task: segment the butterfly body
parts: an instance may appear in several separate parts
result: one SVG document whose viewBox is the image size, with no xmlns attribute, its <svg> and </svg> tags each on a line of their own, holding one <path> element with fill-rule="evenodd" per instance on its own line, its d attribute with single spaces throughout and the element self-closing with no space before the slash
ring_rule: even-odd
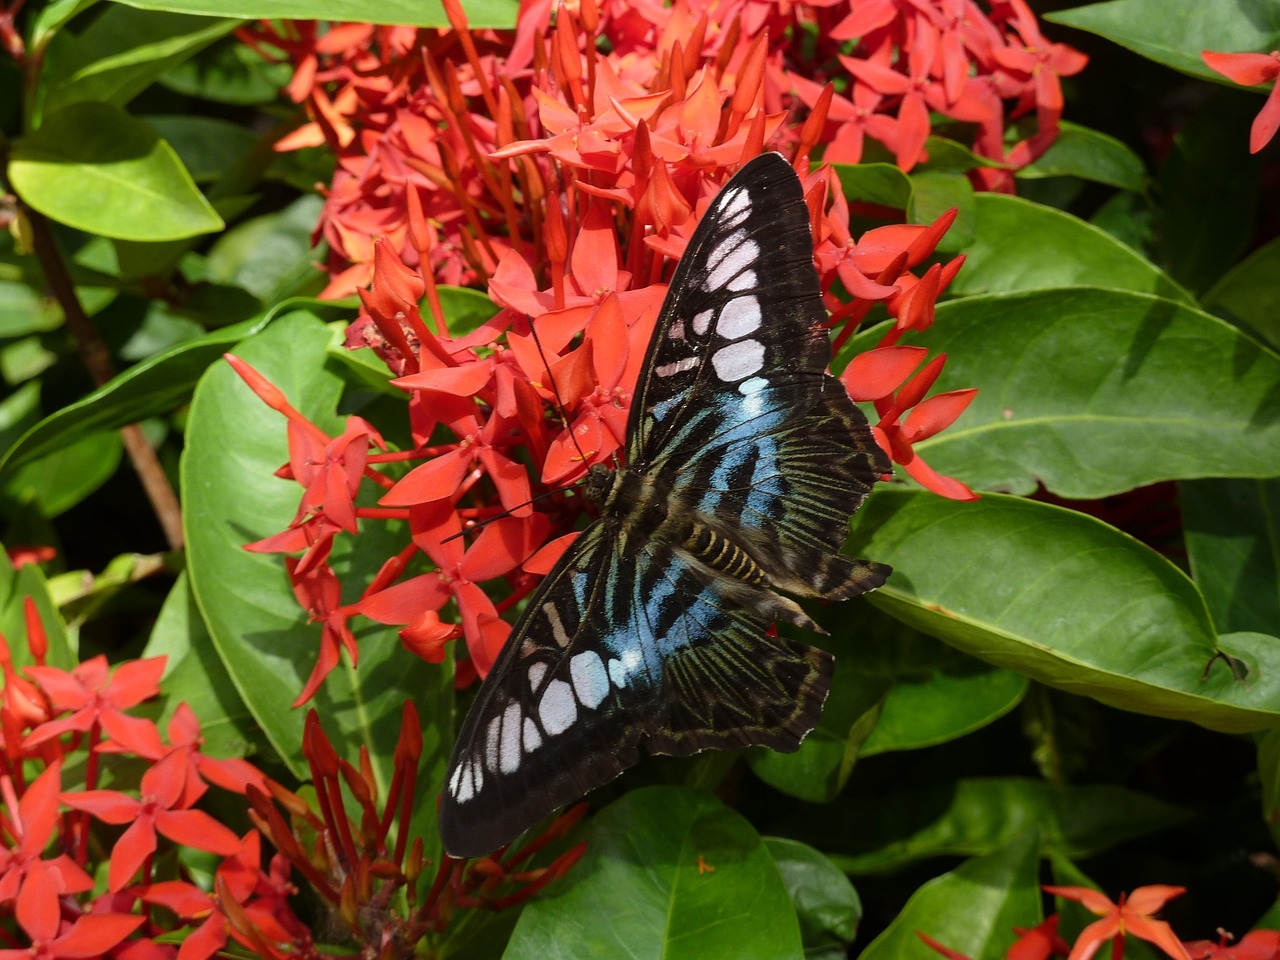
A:
<svg viewBox="0 0 1280 960">
<path fill-rule="evenodd" d="M 440 806 L 445 849 L 456 857 L 487 854 L 551 811 L 611 779 L 647 752 L 684 756 L 708 748 L 764 746 L 791 752 L 816 723 L 830 683 L 831 655 L 818 648 L 768 633 L 774 620 L 819 630 L 792 597 L 841 600 L 880 586 L 889 572 L 883 565 L 839 556 L 850 516 L 888 466 L 861 413 L 827 370 L 830 348 L 812 255 L 807 211 L 797 177 L 783 158 L 773 153 L 749 162 L 713 200 L 677 268 L 653 334 L 629 416 L 625 466 L 592 465 L 581 491 L 599 512 L 535 591 L 462 726 Z"/>
</svg>

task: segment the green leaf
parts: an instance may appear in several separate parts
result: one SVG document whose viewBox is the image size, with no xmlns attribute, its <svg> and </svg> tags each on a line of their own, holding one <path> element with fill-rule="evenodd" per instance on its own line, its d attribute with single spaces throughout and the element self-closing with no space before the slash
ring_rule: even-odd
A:
<svg viewBox="0 0 1280 960">
<path fill-rule="evenodd" d="M 1015 938 L 1013 927 L 1030 928 L 1042 919 L 1038 874 L 1039 841 L 1034 828 L 989 855 L 965 862 L 955 870 L 928 881 L 917 890 L 891 924 L 859 956 L 860 960 L 934 960 L 939 955 L 918 938 L 921 932 L 953 950 L 981 960 L 1003 956 Z"/>
<path fill-rule="evenodd" d="M 975 192 L 967 177 L 962 173 L 951 171 L 923 171 L 912 174 L 913 193 L 908 216 L 909 223 L 930 224 L 952 208 L 957 210 L 956 218 L 936 248 L 943 253 L 952 253 L 968 249 L 974 242 L 978 221 Z"/>
<path fill-rule="evenodd" d="M 179 344 L 166 352 L 134 365 L 94 392 L 44 418 L 7 449 L 0 463 L 0 477 L 7 476 L 23 465 L 47 456 L 85 438 L 150 417 L 169 413 L 189 398 L 196 382 L 206 369 L 233 346 L 256 329 L 262 321 L 248 321 Z"/>
<path fill-rule="evenodd" d="M 55 299 L 40 293 L 26 284 L 13 282 L 0 282 L 0 338 L 15 338 L 38 332 L 45 332 L 56 329 L 62 324 L 63 314 Z"/>
<path fill-rule="evenodd" d="M 764 842 L 788 891 L 798 918 L 806 960 L 844 960 L 849 945 L 855 937 L 862 914 L 862 905 L 856 891 L 845 875 L 821 852 L 805 844 L 787 838 L 765 837 Z"/>
<path fill-rule="evenodd" d="M 990 724 L 1014 708 L 1026 694 L 1028 679 L 1016 671 L 997 669 L 958 652 L 926 636 L 914 633 L 906 651 L 915 651 L 911 661 L 902 663 L 901 672 L 882 703 L 875 726 L 861 746 L 860 754 L 864 757 L 891 751 L 918 749 L 956 739 Z"/>
<path fill-rule="evenodd" d="M 961 418 L 951 427 L 915 448 L 940 473 L 957 476 L 977 489 L 1003 489 L 1027 494 L 1039 483 L 1062 498 L 1094 499 L 1160 481 L 1215 476 L 1244 477 L 1280 475 L 1280 408 L 1275 386 L 1280 380 L 1280 357 L 1227 323 L 1179 303 L 1126 291 L 1079 288 L 957 300 L 938 305 L 936 324 L 922 335 L 903 338 L 948 355 L 937 391 L 977 387 L 979 392 Z M 855 351 L 881 334 L 873 328 L 850 347 Z"/>
<path fill-rule="evenodd" d="M 1195 3 L 1179 5 L 1174 16 L 1165 0 L 1114 0 L 1045 14 L 1043 19 L 1100 35 L 1149 59 L 1196 77 L 1225 83 L 1225 78 L 1209 69 L 1200 56 L 1202 50 L 1230 52 L 1243 51 L 1268 51 L 1280 46 L 1280 22 L 1276 21 L 1274 0 L 1199 0 Z"/>
<path fill-rule="evenodd" d="M 888 163 L 845 164 L 841 163 L 832 165 L 841 183 L 844 195 L 849 202 L 873 203 L 905 211 L 911 199 L 912 189 L 911 179 L 896 166 Z"/>
<path fill-rule="evenodd" d="M 315 664 L 322 631 L 297 604 L 281 556 L 246 552 L 244 545 L 285 529 L 294 518 L 302 492 L 298 484 L 273 476 L 288 457 L 285 419 L 256 397 L 227 364 L 215 364 L 202 378 L 191 403 L 181 475 L 191 588 L 228 675 L 274 749 L 297 777 L 305 777 L 307 768 L 300 751 L 305 710 L 291 707 Z M 361 746 L 368 747 L 379 791 L 385 797 L 404 700 L 413 700 L 423 718 L 425 774 L 420 777 L 420 796 L 431 798 L 443 780 L 443 767 L 452 737 L 452 671 L 424 663 L 402 648 L 395 628 L 353 623 L 360 654 L 358 670 L 343 656 L 312 702 L 339 754 L 355 764 Z M 295 408 L 333 436 L 340 432 L 342 420 L 334 413 L 344 382 L 324 362 L 334 334 L 313 315 L 300 312 L 283 316 L 237 347 L 237 354 L 280 388 Z M 408 533 L 391 523 L 363 524 L 359 538 L 338 537 L 329 561 L 344 588 L 344 602 L 353 602 L 387 557 L 403 549 Z M 429 856 L 435 844 L 434 803 L 423 801 L 414 825 L 427 840 Z"/>
<path fill-rule="evenodd" d="M 1051 177 L 1070 176 L 1115 187 L 1122 190 L 1143 193 L 1146 188 L 1146 172 L 1142 160 L 1123 142 L 1098 131 L 1064 121 L 1060 125 L 1059 135 L 1044 154 L 1016 172 L 1019 179 L 1037 179 Z"/>
<path fill-rule="evenodd" d="M 1275 278 L 1280 275 L 1280 237 L 1253 251 L 1250 255 L 1230 269 L 1203 297 L 1203 308 L 1245 326 L 1274 348 L 1280 348 L 1280 285 L 1276 284 Z"/>
<path fill-rule="evenodd" d="M 247 106 L 273 104 L 279 99 L 281 89 L 289 82 L 292 72 L 289 62 L 269 62 L 262 55 L 235 37 L 227 37 L 167 71 L 159 80 L 162 85 L 180 94 L 219 103 Z"/>
<path fill-rule="evenodd" d="M 582 861 L 560 881 L 525 907 L 504 956 L 505 960 L 528 958 L 625 956 L 631 958 L 732 957 L 736 960 L 800 958 L 802 947 L 795 911 L 768 849 L 747 821 L 709 794 L 672 787 L 651 787 L 632 791 L 600 812 L 593 822 Z"/>
<path fill-rule="evenodd" d="M 1280 532 L 1277 513 L 1280 508 L 1280 479 L 1191 481 L 1178 484 L 1178 493 L 1185 542 L 1191 571 L 1219 631 L 1252 631 L 1267 633 L 1280 629 Z"/>
<path fill-rule="evenodd" d="M 4 498 L 7 502 L 36 510 L 47 519 L 58 516 L 85 499 L 110 478 L 119 464 L 123 450 L 121 438 L 116 433 L 100 433 L 68 443 L 49 453 L 38 461 L 25 464 L 6 476 L 0 486 Z"/>
<path fill-rule="evenodd" d="M 840 868 L 854 875 L 887 872 L 929 857 L 988 854 L 1029 831 L 1040 830 L 1045 847 L 1075 857 L 1090 856 L 1127 841 L 1159 831 L 1190 818 L 1190 811 L 1115 785 L 1107 784 L 1056 787 L 1041 781 L 1018 778 L 961 779 L 925 789 L 855 798 L 838 816 L 849 824 L 830 839 L 829 847 L 842 851 L 831 856 Z"/>
<path fill-rule="evenodd" d="M 187 575 L 184 571 L 177 579 L 162 607 L 142 656 L 146 657 L 165 656 L 167 661 L 161 685 L 162 697 L 158 720 L 164 730 L 179 704 L 186 703 L 200 720 L 204 751 L 215 757 L 244 757 L 255 752 L 254 720 L 234 687 L 226 682 L 226 673 L 195 603 Z"/>
<path fill-rule="evenodd" d="M 1101 286 L 1154 294 L 1192 304 L 1192 298 L 1157 267 L 1102 230 L 1067 213 L 1015 197 L 992 193 L 978 193 L 973 196 L 974 223 L 972 243 L 958 249 L 967 259 L 947 292 L 951 297 L 1082 285 Z"/>
<path fill-rule="evenodd" d="M 85 29 L 61 50 L 49 73 L 44 110 L 47 117 L 77 102 L 92 101 L 122 107 L 155 81 L 164 72 L 235 29 L 240 23 L 234 19 L 196 17 L 167 12 L 170 6 L 148 12 L 112 2 L 102 6 L 97 16 L 88 20 Z"/>
<path fill-rule="evenodd" d="M 29 645 L 25 610 L 27 597 L 31 600 L 45 633 L 48 645 L 47 664 L 69 670 L 78 663 L 74 641 L 53 600 L 43 573 L 38 565 L 28 564 L 16 570 L 5 553 L 0 549 L 0 634 L 6 641 L 15 666 L 22 667 L 35 662 Z"/>
<path fill-rule="evenodd" d="M 1192 722 L 1223 732 L 1247 732 L 1280 722 L 1280 646 L 1261 642 L 1251 635 L 1216 638 L 1204 600 L 1187 577 L 1162 556 L 1099 521 L 1070 510 L 1008 496 L 991 495 L 964 504 L 908 490 L 882 490 L 873 495 L 856 517 L 852 553 L 892 565 L 893 576 L 870 600 L 894 616 L 996 666 L 1018 670 L 1033 679 L 1128 710 Z M 1235 664 L 1221 660 L 1224 653 L 1240 660 Z"/>
<path fill-rule="evenodd" d="M 310 279 L 319 283 L 323 278 L 315 269 L 311 235 L 323 207 L 323 198 L 313 195 L 299 198 L 284 209 L 240 223 L 218 237 L 208 254 L 206 280 L 243 288 L 265 305 L 278 301 L 282 295 L 301 282 Z"/>
<path fill-rule="evenodd" d="M 259 142 L 259 136 L 242 125 L 214 117 L 190 115 L 149 115 L 140 117 L 171 145 L 181 161 L 197 183 L 213 182 L 224 176 L 230 168 L 244 159 Z"/>
<path fill-rule="evenodd" d="M 1157 226 L 1158 260 L 1173 278 L 1196 294 L 1207 290 L 1226 273 L 1251 246 L 1259 208 L 1261 156 L 1247 153 L 1250 125 L 1258 105 L 1250 98 L 1220 90 L 1181 123 L 1171 151 L 1159 172 L 1160 198 Z M 1223 170 L 1231 170 L 1230 176 L 1222 176 Z"/>
<path fill-rule="evenodd" d="M 440 0 L 324 0 L 191 0 L 126 0 L 130 5 L 145 9 L 169 10 L 213 16 L 236 16 L 248 19 L 270 19 L 352 21 L 382 24 L 401 24 L 425 27 L 448 27 L 449 23 Z M 471 28 L 510 28 L 515 25 L 518 0 L 466 0 L 463 4 Z"/>
<path fill-rule="evenodd" d="M 76 103 L 48 117 L 39 129 L 15 142 L 8 170 L 11 184 L 29 205 L 52 219 L 87 232 L 115 238 L 150 241 L 180 239 L 219 230 L 224 224 L 196 187 L 170 147 L 149 126 L 108 104 L 89 101 Z"/>
</svg>

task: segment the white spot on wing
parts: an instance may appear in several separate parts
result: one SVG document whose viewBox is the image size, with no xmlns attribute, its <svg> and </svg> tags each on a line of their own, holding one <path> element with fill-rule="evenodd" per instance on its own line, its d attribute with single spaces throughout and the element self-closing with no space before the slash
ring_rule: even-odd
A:
<svg viewBox="0 0 1280 960">
<path fill-rule="evenodd" d="M 491 719 L 486 729 L 485 744 L 485 764 L 491 772 L 497 772 L 500 764 L 500 740 L 503 715 L 498 715 Z"/>
<path fill-rule="evenodd" d="M 542 726 L 547 733 L 554 736 L 570 727 L 576 719 L 577 715 L 576 703 L 570 686 L 567 682 L 558 679 L 550 681 L 540 701 L 538 709 Z"/>
<path fill-rule="evenodd" d="M 709 330 L 712 314 L 712 310 L 704 310 L 694 316 L 692 323 L 695 334 L 699 336 L 705 336 Z"/>
<path fill-rule="evenodd" d="M 539 686 L 548 669 L 546 663 L 537 660 L 528 667 L 528 677 L 531 690 L 536 690 Z"/>
<path fill-rule="evenodd" d="M 723 216 L 725 223 L 735 224 L 742 219 L 749 213 L 750 203 L 748 192 L 742 188 L 738 188 L 724 198 Z"/>
<path fill-rule="evenodd" d="M 759 248 L 754 241 L 747 239 L 745 231 L 737 230 L 720 242 L 709 256 L 710 271 L 705 283 L 706 290 L 715 292 L 727 286 L 730 281 L 749 268 L 759 256 Z"/>
<path fill-rule="evenodd" d="M 461 762 L 455 769 L 449 780 L 449 789 L 451 794 L 457 799 L 460 791 L 461 779 L 467 762 Z"/>
<path fill-rule="evenodd" d="M 521 721 L 522 713 L 520 703 L 512 702 L 507 707 L 502 716 L 501 741 L 499 751 L 499 768 L 502 773 L 513 773 L 518 769 L 521 758 Z"/>
<path fill-rule="evenodd" d="M 610 659 L 608 663 L 608 670 L 609 676 L 615 686 L 621 688 L 625 687 L 629 678 L 627 673 L 620 660 L 614 659 Z"/>
<path fill-rule="evenodd" d="M 553 637 L 560 648 L 568 647 L 570 638 L 565 629 L 558 611 L 554 604 L 550 602 L 543 605 L 543 611 L 551 627 Z"/>
<path fill-rule="evenodd" d="M 764 361 L 764 345 L 755 339 L 748 339 L 727 344 L 716 351 L 711 360 L 716 372 L 721 381 L 730 382 L 741 380 L 756 373 L 762 368 Z"/>
<path fill-rule="evenodd" d="M 595 709 L 605 698 L 609 689 L 609 680 L 603 663 L 598 654 L 593 651 L 586 651 L 574 656 L 570 661 L 570 673 L 574 689 L 580 702 L 589 709 Z"/>
<path fill-rule="evenodd" d="M 753 296 L 742 296 L 729 301 L 722 309 L 718 318 L 716 328 L 718 334 L 726 339 L 735 340 L 745 336 L 758 328 L 763 318 L 758 300 Z"/>
<path fill-rule="evenodd" d="M 542 745 L 542 741 L 541 736 L 534 721 L 529 717 L 525 717 L 523 725 L 523 745 L 526 752 L 532 752 Z"/>
<path fill-rule="evenodd" d="M 700 361 L 698 357 L 687 357 L 677 361 L 655 367 L 653 372 L 658 376 L 664 378 L 672 376 L 689 370 L 697 367 Z"/>
<path fill-rule="evenodd" d="M 748 269 L 739 274 L 727 283 L 727 289 L 736 292 L 754 288 L 757 280 L 755 271 Z"/>
<path fill-rule="evenodd" d="M 685 340 L 685 328 L 683 320 L 677 319 L 672 322 L 668 329 L 668 338 L 675 340 Z"/>
</svg>

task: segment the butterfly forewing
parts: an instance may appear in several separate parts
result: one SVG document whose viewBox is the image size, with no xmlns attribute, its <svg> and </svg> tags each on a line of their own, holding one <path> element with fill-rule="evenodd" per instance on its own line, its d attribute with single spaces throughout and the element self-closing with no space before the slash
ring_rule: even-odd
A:
<svg viewBox="0 0 1280 960">
<path fill-rule="evenodd" d="M 683 755 L 714 747 L 766 746 L 794 751 L 818 718 L 830 682 L 831 658 L 825 651 L 767 633 L 774 619 L 815 627 L 794 601 L 774 591 L 839 600 L 878 586 L 889 571 L 882 565 L 839 557 L 851 515 L 889 464 L 842 386 L 825 372 L 831 354 L 800 183 L 784 159 L 773 153 L 748 163 L 712 201 L 676 270 L 636 387 L 628 428 L 627 465 L 613 474 L 595 467 L 599 487 L 587 490 L 602 511 L 534 592 L 463 724 L 448 771 L 439 820 L 446 850 L 456 856 L 482 855 L 506 843 L 552 810 L 607 782 L 647 752 Z"/>
</svg>

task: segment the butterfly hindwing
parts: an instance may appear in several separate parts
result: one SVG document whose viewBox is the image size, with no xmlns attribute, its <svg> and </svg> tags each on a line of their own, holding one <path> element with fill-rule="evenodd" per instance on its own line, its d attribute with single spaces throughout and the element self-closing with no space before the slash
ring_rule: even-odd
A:
<svg viewBox="0 0 1280 960">
<path fill-rule="evenodd" d="M 557 807 L 574 801 L 637 762 L 641 744 L 649 752 L 684 756 L 711 747 L 765 746 L 793 751 L 816 722 L 829 684 L 832 660 L 827 652 L 765 633 L 767 624 L 758 614 L 736 602 L 720 581 L 706 578 L 676 554 L 657 544 L 645 544 L 624 559 L 598 522 L 583 533 L 531 597 L 528 608 L 496 662 L 460 731 L 441 802 L 440 827 L 446 850 L 456 856 L 481 855 L 505 843 Z"/>
<path fill-rule="evenodd" d="M 862 415 L 826 368 L 831 356 L 800 181 L 783 158 L 772 153 L 746 164 L 710 204 L 673 276 L 636 388 L 629 417 L 625 468 L 592 467 L 583 495 L 601 510 L 534 592 L 463 723 L 449 766 L 439 817 L 446 851 L 456 856 L 479 856 L 503 845 L 545 815 L 619 775 L 645 752 L 685 755 L 709 748 L 759 746 L 793 751 L 816 723 L 830 683 L 832 657 L 820 649 L 768 633 L 775 619 L 818 629 L 794 600 L 782 595 L 842 599 L 877 587 L 889 572 L 883 565 L 838 556 L 851 515 L 889 465 Z"/>
</svg>

